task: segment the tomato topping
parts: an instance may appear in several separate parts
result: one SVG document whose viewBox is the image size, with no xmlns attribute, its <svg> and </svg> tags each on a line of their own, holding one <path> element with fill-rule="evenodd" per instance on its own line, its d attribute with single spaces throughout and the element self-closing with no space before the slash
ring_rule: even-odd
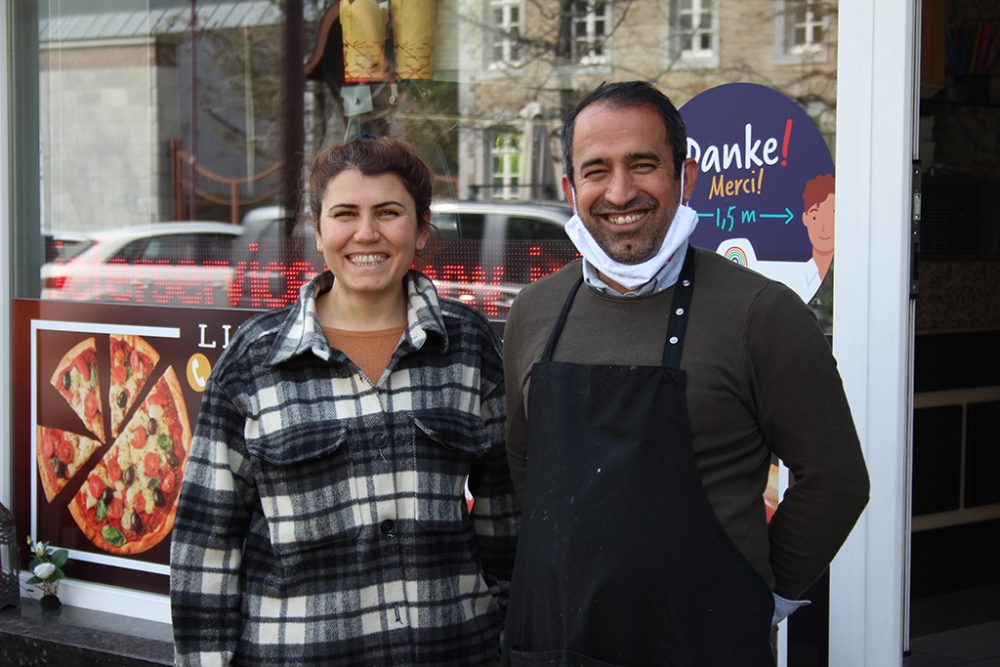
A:
<svg viewBox="0 0 1000 667">
<path fill-rule="evenodd" d="M 85 397 L 84 406 L 84 410 L 87 418 L 92 419 L 96 414 L 98 409 L 96 392 L 90 390 Z"/>
<path fill-rule="evenodd" d="M 159 474 L 160 463 L 159 456 L 154 452 L 148 452 L 144 459 L 144 469 L 147 475 L 151 477 L 155 477 Z"/>
<path fill-rule="evenodd" d="M 140 356 L 134 348 L 130 353 L 129 358 L 129 364 L 135 373 L 136 372 L 140 371 L 142 367 L 142 360 Z"/>
<path fill-rule="evenodd" d="M 152 393 L 149 397 L 149 401 L 153 404 L 161 406 L 167 405 L 169 401 L 169 392 L 165 390 Z"/>
<path fill-rule="evenodd" d="M 117 520 L 122 518 L 124 509 L 124 504 L 120 497 L 115 496 L 108 508 L 108 515 L 113 519 Z"/>
<path fill-rule="evenodd" d="M 115 482 L 119 481 L 122 477 L 122 471 L 118 462 L 116 458 L 111 458 L 108 462 L 107 467 L 109 475 L 112 481 Z"/>
<path fill-rule="evenodd" d="M 104 491 L 104 485 L 102 480 L 96 475 L 91 475 L 88 479 L 89 490 L 91 495 L 95 498 L 100 498 Z"/>
<path fill-rule="evenodd" d="M 169 494 L 174 490 L 176 482 L 176 476 L 173 471 L 167 470 L 160 482 L 160 488 L 164 494 Z"/>
<path fill-rule="evenodd" d="M 53 456 L 55 449 L 55 445 L 53 441 L 55 436 L 47 431 L 43 437 L 42 448 L 43 457 L 47 459 Z"/>
<path fill-rule="evenodd" d="M 72 462 L 75 456 L 75 452 L 73 446 L 70 442 L 63 440 L 65 441 L 60 442 L 56 450 L 56 455 L 61 462 L 68 465 Z"/>
<path fill-rule="evenodd" d="M 85 380 L 89 380 L 89 366 L 83 356 L 78 356 L 74 361 L 74 366 L 84 379 Z"/>
<path fill-rule="evenodd" d="M 139 449 L 144 448 L 146 444 L 148 436 L 145 427 L 139 426 L 135 431 L 131 443 L 132 446 Z"/>
<path fill-rule="evenodd" d="M 111 377 L 112 381 L 116 384 L 120 384 L 124 383 L 127 377 L 127 371 L 123 366 L 119 365 L 113 365 L 111 372 Z"/>
</svg>

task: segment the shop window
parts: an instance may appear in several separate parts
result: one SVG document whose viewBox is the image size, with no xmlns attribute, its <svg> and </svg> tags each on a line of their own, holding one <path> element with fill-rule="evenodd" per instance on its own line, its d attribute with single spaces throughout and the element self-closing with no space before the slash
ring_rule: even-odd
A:
<svg viewBox="0 0 1000 667">
<path fill-rule="evenodd" d="M 716 0 L 675 0 L 673 7 L 672 33 L 674 47 L 673 58 L 682 64 L 712 66 L 718 63 L 718 33 Z"/>
<path fill-rule="evenodd" d="M 518 195 L 518 189 L 520 185 L 521 155 L 521 135 L 514 132 L 501 132 L 494 135 L 491 145 L 490 153 L 493 199 L 516 199 Z"/>
<path fill-rule="evenodd" d="M 490 0 L 490 25 L 492 32 L 491 50 L 489 60 L 489 67 L 493 69 L 516 66 L 520 64 L 522 56 L 520 43 L 522 16 L 521 4 L 520 0 Z"/>
<path fill-rule="evenodd" d="M 602 65 L 607 63 L 607 42 L 610 35 L 611 25 L 611 3 L 598 0 L 576 0 L 572 5 L 572 30 L 573 62 L 582 65 Z"/>
</svg>

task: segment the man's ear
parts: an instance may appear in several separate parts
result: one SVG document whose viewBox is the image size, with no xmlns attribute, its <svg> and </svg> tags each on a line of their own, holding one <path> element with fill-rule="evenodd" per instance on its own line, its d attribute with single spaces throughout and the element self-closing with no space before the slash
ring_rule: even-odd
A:
<svg viewBox="0 0 1000 667">
<path fill-rule="evenodd" d="M 685 203 L 689 202 L 693 195 L 699 171 L 697 161 L 692 158 L 687 158 L 683 164 L 684 174 L 684 188 L 683 199 Z"/>
<path fill-rule="evenodd" d="M 561 182 L 563 192 L 566 199 L 571 205 L 575 214 L 579 214 L 576 208 L 576 199 L 574 195 L 572 184 L 568 176 L 564 174 L 562 177 Z"/>
</svg>

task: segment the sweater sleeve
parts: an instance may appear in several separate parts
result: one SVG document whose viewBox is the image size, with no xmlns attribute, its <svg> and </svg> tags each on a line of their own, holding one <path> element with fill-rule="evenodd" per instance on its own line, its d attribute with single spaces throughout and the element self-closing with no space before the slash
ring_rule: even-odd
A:
<svg viewBox="0 0 1000 667">
<path fill-rule="evenodd" d="M 506 384 L 506 452 L 513 486 L 518 507 L 522 505 L 527 461 L 527 442 L 528 436 L 527 417 L 524 406 L 523 383 L 520 356 L 524 351 L 518 348 L 519 343 L 523 346 L 523 342 L 519 341 L 520 312 L 519 301 L 515 300 L 504 329 L 503 361 Z"/>
<path fill-rule="evenodd" d="M 769 524 L 770 562 L 776 579 L 775 594 L 796 600 L 827 567 L 847 537 L 868 500 L 869 480 L 853 420 L 833 354 L 813 314 L 795 294 L 780 284 L 770 283 L 758 296 L 749 315 L 745 339 L 747 357 L 760 428 L 768 446 L 790 469 L 793 481 Z"/>
<path fill-rule="evenodd" d="M 246 470 L 248 460 L 243 446 L 244 416 L 220 388 L 213 375 L 205 392 L 179 500 L 171 547 L 171 576 L 170 589 L 172 621 L 175 641 L 175 660 L 177 665 L 229 665 L 238 642 L 241 629 L 241 560 L 251 507 L 258 501 L 251 476 Z"/>
</svg>

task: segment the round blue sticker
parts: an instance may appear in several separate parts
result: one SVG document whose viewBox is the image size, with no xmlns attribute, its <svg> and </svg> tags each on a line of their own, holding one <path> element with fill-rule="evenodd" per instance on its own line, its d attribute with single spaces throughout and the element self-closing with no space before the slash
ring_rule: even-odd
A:
<svg viewBox="0 0 1000 667">
<path fill-rule="evenodd" d="M 780 92 L 757 84 L 736 83 L 718 86 L 693 97 L 680 110 L 688 130 L 688 156 L 696 160 L 700 169 L 697 184 L 690 204 L 699 214 L 699 225 L 690 239 L 693 244 L 716 252 L 788 285 L 807 302 L 813 297 L 827 273 L 833 258 L 835 210 L 835 185 L 833 160 L 818 127 L 795 102 Z"/>
</svg>

